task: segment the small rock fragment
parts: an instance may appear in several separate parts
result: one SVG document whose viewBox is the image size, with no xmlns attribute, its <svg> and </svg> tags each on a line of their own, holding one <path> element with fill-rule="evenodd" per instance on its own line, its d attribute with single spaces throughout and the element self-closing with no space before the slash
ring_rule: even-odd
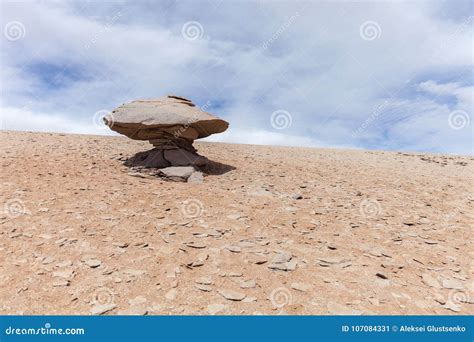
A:
<svg viewBox="0 0 474 342">
<path fill-rule="evenodd" d="M 297 264 L 296 260 L 292 259 L 292 255 L 285 253 L 280 253 L 276 255 L 268 266 L 268 268 L 277 270 L 288 271 L 292 271 L 296 269 Z"/>
<path fill-rule="evenodd" d="M 195 287 L 200 290 L 205 292 L 209 292 L 212 291 L 212 286 L 203 284 L 195 284 Z"/>
<path fill-rule="evenodd" d="M 173 288 L 174 289 L 169 290 L 165 295 L 165 297 L 166 299 L 171 301 L 175 299 L 176 299 L 177 294 L 177 290 Z"/>
<path fill-rule="evenodd" d="M 242 249 L 240 248 L 242 247 L 231 245 L 227 246 L 226 245 L 226 249 L 232 252 L 236 253 L 240 253 Z"/>
<path fill-rule="evenodd" d="M 204 177 L 202 172 L 196 171 L 195 171 L 188 177 L 187 181 L 188 183 L 199 184 L 204 182 Z"/>
<path fill-rule="evenodd" d="M 216 303 L 214 304 L 209 304 L 207 307 L 207 309 L 210 315 L 214 315 L 218 313 L 223 311 L 225 309 L 225 305 L 223 304 Z"/>
<path fill-rule="evenodd" d="M 244 289 L 253 288 L 257 287 L 256 286 L 256 284 L 255 280 L 250 279 L 252 280 L 242 281 L 240 283 L 240 287 Z"/>
<path fill-rule="evenodd" d="M 299 200 L 304 198 L 303 197 L 300 193 L 295 193 L 291 195 L 291 198 L 295 200 Z"/>
<path fill-rule="evenodd" d="M 113 303 L 109 304 L 101 305 L 99 304 L 95 305 L 91 308 L 90 313 L 93 315 L 101 315 L 113 310 L 114 309 L 118 306 L 117 305 Z"/>
<path fill-rule="evenodd" d="M 423 283 L 431 287 L 437 288 L 437 289 L 441 288 L 440 283 L 434 277 L 427 273 L 425 273 L 422 275 L 422 279 Z"/>
<path fill-rule="evenodd" d="M 307 292 L 311 289 L 311 285 L 310 284 L 295 282 L 291 284 L 291 288 L 296 290 L 299 291 L 303 292 Z"/>
<path fill-rule="evenodd" d="M 135 316 L 142 316 L 147 315 L 148 311 L 146 308 L 142 307 L 130 307 L 130 308 L 118 311 L 117 313 L 118 315 Z"/>
<path fill-rule="evenodd" d="M 69 286 L 70 282 L 69 280 L 65 279 L 58 279 L 56 280 L 51 284 L 55 287 L 64 287 Z"/>
<path fill-rule="evenodd" d="M 221 296 L 228 300 L 235 301 L 242 301 L 246 296 L 245 294 L 237 292 L 232 290 L 221 289 L 217 291 Z"/>
<path fill-rule="evenodd" d="M 101 265 L 101 261 L 97 259 L 89 259 L 85 261 L 85 264 L 90 267 L 92 268 L 96 268 L 100 266 Z"/>
<path fill-rule="evenodd" d="M 449 289 L 463 290 L 463 283 L 455 279 L 443 279 L 442 284 L 443 287 Z"/>
</svg>

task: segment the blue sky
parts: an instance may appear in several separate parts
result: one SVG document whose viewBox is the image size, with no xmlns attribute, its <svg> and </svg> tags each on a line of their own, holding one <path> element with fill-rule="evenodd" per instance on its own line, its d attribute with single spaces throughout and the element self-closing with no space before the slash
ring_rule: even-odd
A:
<svg viewBox="0 0 474 342">
<path fill-rule="evenodd" d="M 228 1 L 214 0 L 192 1 L 169 0 L 165 1 L 74 1 L 2 2 L 1 73 L 2 94 L 1 99 L 2 129 L 6 129 L 104 134 L 113 134 L 101 125 L 100 116 L 125 102 L 140 98 L 158 97 L 171 93 L 184 96 L 230 122 L 230 130 L 209 140 L 242 143 L 395 150 L 473 154 L 473 55 L 472 26 L 474 22 L 473 3 L 466 1 L 380 1 L 376 2 L 284 1 Z"/>
</svg>

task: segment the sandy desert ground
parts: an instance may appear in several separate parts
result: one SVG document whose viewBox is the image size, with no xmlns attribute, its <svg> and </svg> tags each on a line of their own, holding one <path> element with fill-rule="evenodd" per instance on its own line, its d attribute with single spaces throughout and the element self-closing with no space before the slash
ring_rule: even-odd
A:
<svg viewBox="0 0 474 342">
<path fill-rule="evenodd" d="M 198 151 L 212 160 L 229 165 L 230 172 L 207 176 L 202 184 L 167 182 L 155 177 L 138 174 L 123 165 L 123 159 L 151 147 L 148 143 L 116 137 L 18 132 L 1 132 L 0 245 L 0 314 L 250 314 L 473 314 L 474 310 L 473 191 L 474 158 L 425 154 L 258 146 L 209 143 L 197 143 Z"/>
</svg>

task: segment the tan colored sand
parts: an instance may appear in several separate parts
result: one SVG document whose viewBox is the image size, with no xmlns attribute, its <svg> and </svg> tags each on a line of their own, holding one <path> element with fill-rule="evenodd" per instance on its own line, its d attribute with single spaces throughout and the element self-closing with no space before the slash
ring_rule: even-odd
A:
<svg viewBox="0 0 474 342">
<path fill-rule="evenodd" d="M 474 158 L 434 155 L 202 143 L 195 144 L 203 156 L 236 168 L 224 174 L 206 177 L 203 184 L 169 183 L 156 178 L 132 176 L 119 158 L 150 148 L 149 143 L 132 141 L 127 138 L 16 132 L 1 132 L 1 139 L 0 246 L 0 314 L 341 314 L 474 314 L 472 226 Z"/>
</svg>

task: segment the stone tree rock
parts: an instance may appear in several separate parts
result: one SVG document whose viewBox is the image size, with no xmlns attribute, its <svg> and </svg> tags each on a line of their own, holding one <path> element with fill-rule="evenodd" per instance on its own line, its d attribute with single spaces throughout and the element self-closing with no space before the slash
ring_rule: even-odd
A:
<svg viewBox="0 0 474 342">
<path fill-rule="evenodd" d="M 113 130 L 135 140 L 147 140 L 155 147 L 151 150 L 138 153 L 127 161 L 125 165 L 147 168 L 187 167 L 192 166 L 197 171 L 208 163 L 208 159 L 199 155 L 193 145 L 195 139 L 203 138 L 212 134 L 224 132 L 228 127 L 229 123 L 194 106 L 193 102 L 183 97 L 169 95 L 165 98 L 137 100 L 122 105 L 103 118 L 105 123 Z M 190 173 L 176 171 L 179 176 L 168 176 L 175 181 L 177 177 L 188 179 Z"/>
</svg>

